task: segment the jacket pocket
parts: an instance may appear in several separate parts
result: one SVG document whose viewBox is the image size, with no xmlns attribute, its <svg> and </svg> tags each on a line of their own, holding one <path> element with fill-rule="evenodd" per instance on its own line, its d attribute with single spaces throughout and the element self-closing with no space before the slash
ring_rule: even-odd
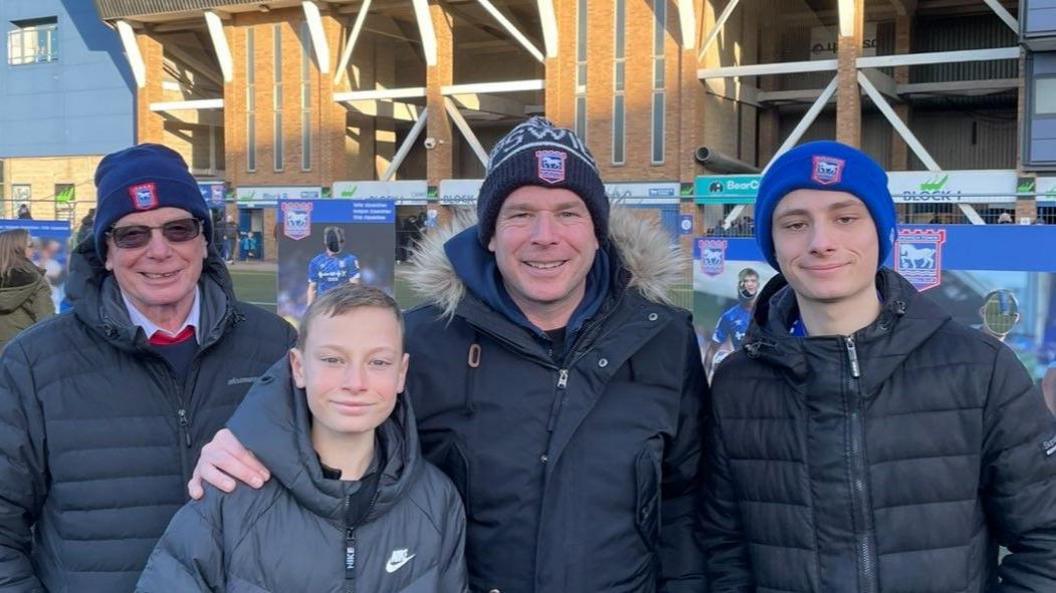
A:
<svg viewBox="0 0 1056 593">
<path fill-rule="evenodd" d="M 635 464 L 636 492 L 637 505 L 636 516 L 636 524 L 640 534 L 648 548 L 652 551 L 656 551 L 659 545 L 661 524 L 660 511 L 660 489 L 661 471 L 659 457 L 648 442 L 636 457 Z"/>
<path fill-rule="evenodd" d="M 457 438 L 449 434 L 438 438 L 422 435 L 422 446 L 423 454 L 427 460 L 441 470 L 451 481 L 459 493 L 468 516 L 470 512 L 469 495 L 470 491 L 469 470 L 469 462 L 462 446 Z"/>
</svg>

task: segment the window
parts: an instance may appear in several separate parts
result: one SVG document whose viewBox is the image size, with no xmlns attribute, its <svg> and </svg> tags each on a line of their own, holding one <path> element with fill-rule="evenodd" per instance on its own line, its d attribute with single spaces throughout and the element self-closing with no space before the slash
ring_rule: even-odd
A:
<svg viewBox="0 0 1056 593">
<path fill-rule="evenodd" d="M 312 71 L 311 44 L 311 34 L 307 22 L 303 22 L 301 28 L 302 53 L 301 68 L 301 168 L 306 171 L 311 169 L 312 126 L 311 111 L 311 75 Z"/>
<path fill-rule="evenodd" d="M 664 160 L 665 143 L 664 132 L 666 115 L 665 108 L 665 50 L 667 7 L 666 0 L 653 0 L 655 20 L 654 25 L 652 120 L 651 141 L 651 160 L 653 164 L 662 164 Z"/>
<path fill-rule="evenodd" d="M 274 69 L 273 104 L 274 120 L 273 137 L 274 159 L 273 167 L 276 172 L 284 169 L 284 145 L 282 109 L 283 105 L 282 45 L 282 23 L 274 24 L 274 45 L 273 49 Z"/>
<path fill-rule="evenodd" d="M 46 63 L 57 61 L 58 57 L 58 42 L 57 17 L 19 21 L 13 21 L 14 29 L 8 32 L 8 64 L 13 65 L 20 65 Z"/>
<path fill-rule="evenodd" d="M 613 122 L 612 163 L 618 165 L 625 163 L 625 96 L 626 44 L 626 0 L 615 0 L 615 7 L 614 72 Z"/>
<path fill-rule="evenodd" d="M 252 172 L 256 171 L 256 141 L 255 118 L 255 37 L 253 28 L 249 26 L 246 30 L 246 103 L 247 119 L 246 162 L 247 171 Z"/>
<path fill-rule="evenodd" d="M 69 220 L 73 218 L 75 203 L 75 184 L 63 183 L 54 185 L 55 215 L 57 220 Z"/>
<path fill-rule="evenodd" d="M 1034 113 L 1037 115 L 1056 115 L 1056 77 L 1046 77 L 1044 78 L 1037 78 L 1034 83 Z"/>
<path fill-rule="evenodd" d="M 575 91 L 575 132 L 585 143 L 587 139 L 587 113 L 586 96 L 587 74 L 587 9 L 588 0 L 577 0 L 576 68 Z"/>
</svg>

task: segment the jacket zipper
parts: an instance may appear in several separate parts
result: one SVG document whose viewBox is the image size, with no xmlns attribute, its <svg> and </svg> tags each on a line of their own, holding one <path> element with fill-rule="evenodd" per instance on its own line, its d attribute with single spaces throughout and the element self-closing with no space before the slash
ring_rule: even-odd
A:
<svg viewBox="0 0 1056 593">
<path fill-rule="evenodd" d="M 350 504 L 351 496 L 346 496 L 344 504 L 346 521 L 345 530 L 345 578 L 344 593 L 354 593 L 355 589 L 356 571 L 356 530 L 360 524 L 353 525 L 348 524 L 348 511 Z M 379 484 L 366 511 L 360 521 L 361 523 L 369 517 L 380 495 L 380 479 Z M 384 470 L 378 468 L 379 472 Z"/>
<path fill-rule="evenodd" d="M 856 520 L 861 527 L 861 537 L 858 548 L 863 593 L 873 593 L 877 591 L 875 558 L 875 551 L 870 512 L 871 505 L 866 487 L 866 472 L 864 454 L 864 423 L 862 417 L 862 399 L 860 387 L 860 366 L 854 337 L 844 338 L 851 373 L 850 382 L 850 392 L 853 398 L 850 417 L 851 465 L 853 502 L 857 512 Z"/>
</svg>

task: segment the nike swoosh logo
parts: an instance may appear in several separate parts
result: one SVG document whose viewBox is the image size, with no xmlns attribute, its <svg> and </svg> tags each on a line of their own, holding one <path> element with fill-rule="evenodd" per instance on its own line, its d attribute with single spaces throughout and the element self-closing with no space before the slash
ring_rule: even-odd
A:
<svg viewBox="0 0 1056 593">
<path fill-rule="evenodd" d="M 404 558 L 397 560 L 389 560 L 386 565 L 385 569 L 387 573 L 393 573 L 398 570 L 402 567 L 408 562 L 416 556 L 412 554 Z"/>
</svg>

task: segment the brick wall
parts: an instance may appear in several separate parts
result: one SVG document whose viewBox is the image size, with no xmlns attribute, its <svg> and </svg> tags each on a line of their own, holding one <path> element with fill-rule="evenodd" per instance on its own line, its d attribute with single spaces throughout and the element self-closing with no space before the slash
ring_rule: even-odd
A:
<svg viewBox="0 0 1056 593">
<path fill-rule="evenodd" d="M 95 205 L 96 198 L 94 182 L 94 172 L 103 155 L 88 155 L 84 156 L 60 157 L 4 158 L 4 177 L 3 194 L 5 198 L 4 217 L 13 217 L 13 210 L 17 209 L 19 201 L 12 200 L 12 185 L 29 185 L 31 189 L 30 211 L 35 219 L 45 220 L 54 219 L 56 215 L 55 192 L 55 184 L 73 184 L 75 188 L 75 200 L 72 218 L 74 230 L 82 217 Z"/>
</svg>

